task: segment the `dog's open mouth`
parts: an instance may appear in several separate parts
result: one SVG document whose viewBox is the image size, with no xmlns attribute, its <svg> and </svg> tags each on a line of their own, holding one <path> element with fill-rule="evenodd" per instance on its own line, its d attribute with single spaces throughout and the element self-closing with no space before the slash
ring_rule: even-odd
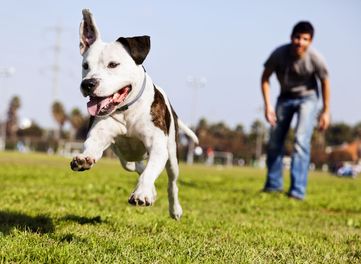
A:
<svg viewBox="0 0 361 264">
<path fill-rule="evenodd" d="M 117 107 L 120 104 L 125 100 L 131 90 L 131 86 L 126 86 L 115 93 L 107 97 L 96 97 L 90 96 L 90 99 L 88 103 L 87 102 L 88 111 L 91 116 L 105 116 L 113 112 Z"/>
</svg>

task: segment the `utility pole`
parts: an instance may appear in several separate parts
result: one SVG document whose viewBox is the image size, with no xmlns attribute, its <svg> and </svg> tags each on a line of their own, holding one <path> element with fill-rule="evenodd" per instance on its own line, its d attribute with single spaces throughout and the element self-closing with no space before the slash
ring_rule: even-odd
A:
<svg viewBox="0 0 361 264">
<path fill-rule="evenodd" d="M 200 77 L 188 76 L 187 80 L 187 84 L 192 88 L 193 91 L 191 111 L 191 122 L 193 126 L 196 126 L 197 118 L 197 112 L 196 114 L 197 108 L 197 90 L 199 90 L 201 88 L 205 87 L 207 80 L 205 77 Z"/>
<path fill-rule="evenodd" d="M 197 90 L 205 86 L 207 81 L 205 77 L 198 77 L 188 76 L 187 80 L 187 84 L 192 88 L 193 92 L 192 100 L 191 113 L 191 122 L 194 127 L 196 127 L 197 117 L 196 111 L 197 109 Z M 192 140 L 188 140 L 188 147 L 187 160 L 187 164 L 193 164 L 194 158 L 194 143 Z"/>
<path fill-rule="evenodd" d="M 63 31 L 64 33 L 64 28 L 61 26 L 55 26 L 50 28 L 49 29 L 49 30 L 55 33 L 55 43 L 53 47 L 52 45 L 52 49 L 54 54 L 54 60 L 52 66 L 51 64 L 52 78 L 52 91 L 53 101 L 57 101 L 59 94 L 58 95 L 59 88 L 59 77 L 61 69 L 60 64 L 60 55 L 62 51 L 62 42 L 61 44 L 62 36 Z"/>
<path fill-rule="evenodd" d="M 5 150 L 6 144 L 6 107 L 4 110 L 0 108 L 0 151 L 1 151 Z M 6 68 L 0 69 L 0 77 L 6 79 L 4 78 L 8 78 L 15 74 L 15 68 L 13 67 L 8 67 Z M 6 105 L 6 102 L 1 102 L 2 105 Z M 3 96 L 5 92 L 3 90 L 2 92 Z M 6 100 L 6 96 L 4 96 L 4 101 Z"/>
</svg>

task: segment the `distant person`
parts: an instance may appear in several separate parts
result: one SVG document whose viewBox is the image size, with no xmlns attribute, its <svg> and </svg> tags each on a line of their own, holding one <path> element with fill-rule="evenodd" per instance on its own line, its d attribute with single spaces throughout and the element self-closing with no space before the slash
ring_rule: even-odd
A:
<svg viewBox="0 0 361 264">
<path fill-rule="evenodd" d="M 214 164 L 214 158 L 215 154 L 213 149 L 212 147 L 208 147 L 206 150 L 206 157 L 207 157 L 206 161 L 206 165 L 208 165 L 209 166 Z"/>
<path fill-rule="evenodd" d="M 310 159 L 310 146 L 313 130 L 318 121 L 318 127 L 320 131 L 326 130 L 330 122 L 329 102 L 330 94 L 330 88 L 328 72 L 326 65 L 323 59 L 317 51 L 310 47 L 314 34 L 314 29 L 311 23 L 305 21 L 301 21 L 294 26 L 291 36 L 291 43 L 283 45 L 274 50 L 264 64 L 264 70 L 262 74 L 261 86 L 265 107 L 265 117 L 267 121 L 271 126 L 271 130 L 267 153 L 267 179 L 263 190 L 266 192 L 278 192 L 283 191 L 282 165 L 284 144 L 294 114 L 297 119 L 295 131 L 295 138 L 290 171 L 291 177 L 291 184 L 288 193 L 289 197 L 301 200 L 305 197 Z M 274 71 L 280 84 L 280 93 L 278 97 L 275 110 L 270 100 L 270 84 L 269 79 Z M 320 80 L 323 106 L 322 109 L 320 107 L 318 81 Z"/>
</svg>

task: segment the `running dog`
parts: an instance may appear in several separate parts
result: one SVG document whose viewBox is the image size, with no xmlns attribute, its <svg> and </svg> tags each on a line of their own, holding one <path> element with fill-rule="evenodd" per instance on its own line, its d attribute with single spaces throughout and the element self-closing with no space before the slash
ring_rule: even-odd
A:
<svg viewBox="0 0 361 264">
<path fill-rule="evenodd" d="M 88 9 L 83 9 L 83 19 L 80 25 L 80 52 L 83 58 L 82 67 L 82 81 L 80 85 L 80 90 L 84 97 L 90 97 L 87 105 L 88 111 L 93 120 L 85 142 L 83 153 L 74 157 L 70 164 L 72 170 L 81 171 L 90 169 L 102 156 L 104 150 L 110 147 L 118 157 L 124 169 L 131 172 L 136 171 L 139 175 L 138 182 L 128 201 L 131 205 L 150 206 L 155 202 L 156 196 L 155 181 L 165 167 L 168 175 L 168 189 L 169 211 L 171 217 L 178 220 L 182 214 L 182 210 L 178 197 L 177 179 L 179 172 L 177 152 L 178 128 L 182 129 L 194 142 L 198 144 L 198 137 L 177 116 L 163 90 L 154 84 L 151 78 L 145 71 L 142 64 L 150 50 L 150 36 L 122 37 L 113 42 L 106 43 L 101 40 L 100 34 L 92 15 Z M 145 166 L 144 160 L 148 160 Z"/>
</svg>

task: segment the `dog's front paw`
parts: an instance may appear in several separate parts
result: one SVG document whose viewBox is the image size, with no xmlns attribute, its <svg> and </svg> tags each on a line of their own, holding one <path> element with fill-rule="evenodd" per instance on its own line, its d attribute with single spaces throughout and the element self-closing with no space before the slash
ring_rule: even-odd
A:
<svg viewBox="0 0 361 264">
<path fill-rule="evenodd" d="M 156 199 L 156 192 L 155 187 L 154 185 L 150 187 L 139 185 L 136 189 L 131 195 L 127 202 L 131 204 L 132 205 L 149 206 L 153 205 Z"/>
<path fill-rule="evenodd" d="M 90 169 L 95 163 L 95 159 L 87 156 L 81 155 L 77 155 L 79 156 L 74 157 L 70 164 L 71 169 L 75 171 L 82 171 Z"/>
</svg>

